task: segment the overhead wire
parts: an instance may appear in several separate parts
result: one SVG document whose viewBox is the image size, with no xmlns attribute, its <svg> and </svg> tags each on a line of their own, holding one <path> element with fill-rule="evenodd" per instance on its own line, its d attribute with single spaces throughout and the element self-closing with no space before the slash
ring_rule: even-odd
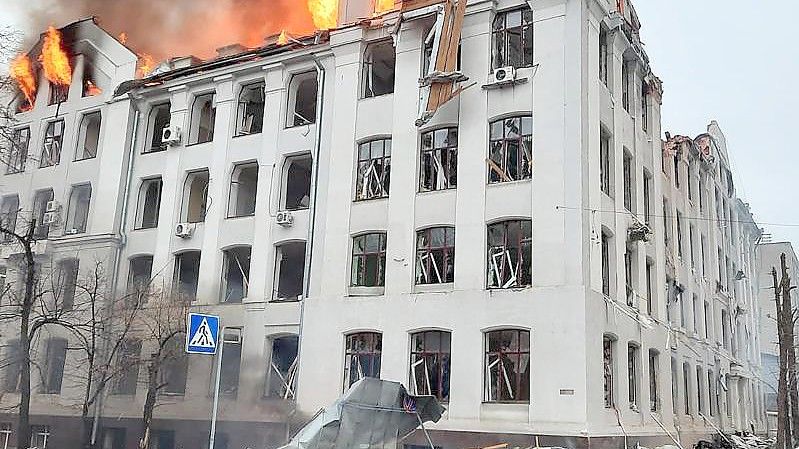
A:
<svg viewBox="0 0 799 449">
<path fill-rule="evenodd" d="M 791 227 L 799 227 L 799 223 L 785 223 L 763 222 L 759 222 L 751 220 L 743 220 L 721 219 L 702 217 L 695 217 L 679 216 L 680 220 L 712 222 L 721 223 L 728 223 L 751 224 L 756 226 Z M 603 209 L 557 205 L 555 210 L 569 210 L 593 212 L 629 215 L 634 213 L 627 210 L 619 210 Z M 651 213 L 648 216 L 659 218 L 678 218 L 677 215 L 667 215 Z"/>
</svg>

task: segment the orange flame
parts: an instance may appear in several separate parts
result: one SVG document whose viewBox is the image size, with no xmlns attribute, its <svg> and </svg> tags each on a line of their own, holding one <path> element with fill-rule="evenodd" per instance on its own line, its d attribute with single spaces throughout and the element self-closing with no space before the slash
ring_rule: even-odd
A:
<svg viewBox="0 0 799 449">
<path fill-rule="evenodd" d="M 102 89 L 95 85 L 91 80 L 87 80 L 86 82 L 85 89 L 86 96 L 94 96 L 102 94 Z"/>
<path fill-rule="evenodd" d="M 128 38 L 128 36 L 126 32 L 121 32 L 118 36 L 118 41 L 124 45 L 127 44 Z"/>
<path fill-rule="evenodd" d="M 43 65 L 45 77 L 53 84 L 64 87 L 71 85 L 72 75 L 72 70 L 70 64 L 69 57 L 63 47 L 61 33 L 52 26 L 50 26 L 45 36 L 42 48 L 42 52 L 39 58 Z"/>
<path fill-rule="evenodd" d="M 30 108 L 33 105 L 35 100 L 36 84 L 36 79 L 30 58 L 25 54 L 20 54 L 11 61 L 10 68 L 10 75 L 16 82 L 27 101 Z"/>
<path fill-rule="evenodd" d="M 334 28 L 337 26 L 338 17 L 338 0 L 307 0 L 308 9 L 312 16 L 313 22 L 317 29 L 324 30 Z"/>
<path fill-rule="evenodd" d="M 375 13 L 380 14 L 394 9 L 394 0 L 375 0 Z"/>
<path fill-rule="evenodd" d="M 277 43 L 279 45 L 284 45 L 288 44 L 289 40 L 288 34 L 287 34 L 286 30 L 282 30 L 278 38 Z"/>
<path fill-rule="evenodd" d="M 138 64 L 137 73 L 139 77 L 145 77 L 154 69 L 155 65 L 155 61 L 153 57 L 149 54 L 141 52 L 143 53 L 137 53 L 138 59 Z"/>
</svg>

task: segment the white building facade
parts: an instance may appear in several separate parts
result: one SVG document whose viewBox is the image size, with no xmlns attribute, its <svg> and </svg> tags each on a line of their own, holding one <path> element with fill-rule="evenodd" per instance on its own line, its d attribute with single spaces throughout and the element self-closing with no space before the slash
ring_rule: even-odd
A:
<svg viewBox="0 0 799 449">
<path fill-rule="evenodd" d="M 734 195 L 723 134 L 712 124 L 706 139 L 660 140 L 661 87 L 638 40 L 639 23 L 631 4 L 597 0 L 469 0 L 465 11 L 458 60 L 461 92 L 425 120 L 416 121 L 428 88 L 418 81 L 430 72 L 437 5 L 372 17 L 367 3 L 353 0 L 340 5 L 342 27 L 282 46 L 270 42 L 257 50 L 226 46 L 214 60 L 173 59 L 144 80 L 132 81 L 136 56 L 122 54 L 132 70 L 115 78 L 96 103 L 115 118 L 103 120 L 102 158 L 79 180 L 54 178 L 35 168 L 2 176 L 3 197 L 32 198 L 41 186 L 28 179 L 43 178 L 58 191 L 88 181 L 99 185 L 88 212 L 91 233 L 107 237 L 115 295 L 152 287 L 189 303 L 191 309 L 220 315 L 225 331 L 219 430 L 227 447 L 275 447 L 284 442 L 295 424 L 332 402 L 355 380 L 366 375 L 400 382 L 416 393 L 436 395 L 448 408 L 443 419 L 430 427 L 435 445 L 450 449 L 508 442 L 511 446 L 618 447 L 624 443 L 657 446 L 678 440 L 684 447 L 715 432 L 765 429 L 760 370 L 754 243 L 759 235 L 747 207 Z M 213 357 L 187 357 L 156 411 L 157 448 L 203 445 L 209 412 Z M 106 395 L 101 413 L 111 449 L 134 444 L 144 391 L 136 382 Z M 22 121 L 41 128 L 51 114 L 40 102 Z M 424 436 L 415 433 L 404 443 L 424 445 Z M 85 247 L 79 234 L 61 238 Z M 62 116 L 79 106 L 62 103 Z M 500 81 L 496 68 L 514 74 Z M 153 350 L 145 340 L 139 354 Z"/>
</svg>

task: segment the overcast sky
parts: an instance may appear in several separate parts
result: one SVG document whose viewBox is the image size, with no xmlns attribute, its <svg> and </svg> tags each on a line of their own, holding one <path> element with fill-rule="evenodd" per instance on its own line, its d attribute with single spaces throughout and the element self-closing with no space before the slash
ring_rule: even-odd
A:
<svg viewBox="0 0 799 449">
<path fill-rule="evenodd" d="M 799 26 L 795 22 L 799 14 L 799 0 L 770 0 L 757 2 L 749 0 L 638 0 L 634 2 L 642 24 L 642 36 L 655 73 L 664 81 L 663 130 L 693 136 L 703 132 L 710 121 L 716 119 L 726 135 L 738 194 L 751 205 L 757 221 L 777 240 L 790 240 L 799 248 L 799 183 L 794 165 L 799 162 L 795 133 L 798 128 L 799 87 L 795 81 L 799 72 L 799 51 Z M 21 26 L 23 7 L 42 0 L 2 0 L 0 23 Z"/>
</svg>

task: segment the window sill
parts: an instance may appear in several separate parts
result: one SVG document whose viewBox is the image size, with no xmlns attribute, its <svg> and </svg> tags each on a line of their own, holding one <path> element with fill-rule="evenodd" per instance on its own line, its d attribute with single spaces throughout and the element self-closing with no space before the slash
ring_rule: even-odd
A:
<svg viewBox="0 0 799 449">
<path fill-rule="evenodd" d="M 294 303 L 298 303 L 302 301 L 301 296 L 297 296 L 299 297 L 283 298 L 278 298 L 272 299 L 268 301 L 270 304 L 282 304 L 287 303 L 291 304 Z"/>
<path fill-rule="evenodd" d="M 241 215 L 237 215 L 227 216 L 226 219 L 229 220 L 242 219 L 251 218 L 255 216 L 255 212 L 251 214 Z"/>
<path fill-rule="evenodd" d="M 505 288 L 499 287 L 493 287 L 489 286 L 485 288 L 490 292 L 516 291 L 520 291 L 530 289 L 532 288 L 532 285 L 522 285 L 524 286 L 509 287 Z"/>
<path fill-rule="evenodd" d="M 531 177 L 518 180 L 506 181 L 500 181 L 492 182 L 490 181 L 486 184 L 489 186 L 493 186 L 510 185 L 528 183 L 532 181 L 532 175 Z"/>
<path fill-rule="evenodd" d="M 235 139 L 243 137 L 254 136 L 259 135 L 263 133 L 263 131 L 256 131 L 258 132 L 242 133 L 237 133 L 232 136 L 233 139 Z M 207 143 L 209 142 L 204 142 Z"/>
<path fill-rule="evenodd" d="M 454 285 L 453 281 L 448 283 L 432 284 L 415 284 L 413 289 L 413 293 L 448 293 L 454 291 Z"/>
<path fill-rule="evenodd" d="M 440 194 L 457 190 L 457 186 L 453 186 L 446 188 L 442 189 L 428 190 L 422 190 L 420 189 L 417 193 L 417 194 L 422 195 L 432 194 L 436 194 L 436 193 Z"/>
<path fill-rule="evenodd" d="M 166 147 L 162 148 L 159 147 L 158 149 L 151 149 L 148 151 L 142 151 L 141 153 L 142 155 L 146 155 L 153 154 L 162 153 L 166 151 Z"/>
<path fill-rule="evenodd" d="M 369 198 L 365 198 L 359 199 L 357 198 L 352 201 L 355 203 L 363 203 L 373 201 L 384 200 L 388 200 L 389 197 L 390 196 L 386 195 L 384 196 Z"/>
<path fill-rule="evenodd" d="M 311 122 L 303 124 L 286 125 L 284 128 L 286 130 L 295 129 L 308 126 L 312 126 L 316 124 L 315 120 L 314 122 Z M 368 97 L 371 98 L 375 98 L 373 97 Z"/>
<path fill-rule="evenodd" d="M 394 94 L 393 90 L 392 92 L 387 92 L 382 94 L 369 96 L 364 95 L 360 95 L 359 102 L 361 101 L 375 99 L 383 97 Z"/>
<path fill-rule="evenodd" d="M 158 225 L 156 224 L 155 226 L 145 227 L 136 227 L 132 230 L 135 232 L 136 231 L 145 231 L 150 230 L 157 229 Z"/>
<path fill-rule="evenodd" d="M 214 140 L 210 140 L 208 141 L 198 142 L 186 144 L 185 146 L 186 148 L 200 146 L 207 144 L 211 144 L 215 141 Z"/>
<path fill-rule="evenodd" d="M 74 163 L 82 162 L 87 161 L 93 160 L 97 159 L 97 156 L 93 156 L 95 157 L 89 157 L 78 159 L 73 160 Z"/>
<path fill-rule="evenodd" d="M 383 286 L 370 287 L 362 286 L 350 286 L 348 289 L 348 296 L 353 297 L 383 296 L 385 293 L 385 287 Z"/>
</svg>

